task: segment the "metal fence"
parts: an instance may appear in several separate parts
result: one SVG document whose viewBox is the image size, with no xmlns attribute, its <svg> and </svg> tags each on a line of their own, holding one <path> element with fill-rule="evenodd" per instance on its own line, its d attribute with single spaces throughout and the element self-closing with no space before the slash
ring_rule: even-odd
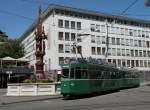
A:
<svg viewBox="0 0 150 110">
<path fill-rule="evenodd" d="M 141 71 L 140 74 L 140 81 L 143 82 L 150 82 L 150 71 Z"/>
</svg>

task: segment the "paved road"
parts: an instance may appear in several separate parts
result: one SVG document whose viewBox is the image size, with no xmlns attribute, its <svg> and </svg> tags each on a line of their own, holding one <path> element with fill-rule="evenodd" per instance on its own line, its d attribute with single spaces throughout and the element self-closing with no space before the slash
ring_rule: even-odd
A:
<svg viewBox="0 0 150 110">
<path fill-rule="evenodd" d="M 141 86 L 143 87 L 133 89 L 123 90 L 119 92 L 109 94 L 105 95 L 97 96 L 86 98 L 71 100 L 63 100 L 62 98 L 58 99 L 48 100 L 38 101 L 19 103 L 17 103 L 5 105 L 0 105 L 0 110 L 135 110 L 133 109 L 140 110 L 150 110 L 150 86 Z"/>
</svg>

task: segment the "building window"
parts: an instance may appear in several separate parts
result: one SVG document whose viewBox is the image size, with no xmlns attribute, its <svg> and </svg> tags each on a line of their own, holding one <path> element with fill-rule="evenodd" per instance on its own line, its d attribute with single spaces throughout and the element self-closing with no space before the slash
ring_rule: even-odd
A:
<svg viewBox="0 0 150 110">
<path fill-rule="evenodd" d="M 121 45 L 125 45 L 125 42 L 124 38 L 121 38 Z"/>
<path fill-rule="evenodd" d="M 59 37 L 59 40 L 63 40 L 63 32 L 59 32 L 59 36 L 58 34 Z"/>
<path fill-rule="evenodd" d="M 67 56 L 64 60 L 65 64 L 68 64 L 70 60 L 69 56 L 68 58 Z"/>
<path fill-rule="evenodd" d="M 113 64 L 115 64 L 116 66 L 116 61 L 117 60 L 113 59 Z"/>
<path fill-rule="evenodd" d="M 146 57 L 146 51 L 144 49 L 143 54 L 143 56 Z"/>
<path fill-rule="evenodd" d="M 111 37 L 108 37 L 108 44 L 112 45 L 110 44 L 112 44 L 112 40 Z"/>
<path fill-rule="evenodd" d="M 112 55 L 115 56 L 116 56 L 116 49 L 114 48 L 112 48 Z"/>
<path fill-rule="evenodd" d="M 59 48 L 58 46 L 59 50 L 58 48 L 59 52 L 59 53 L 63 53 L 64 51 L 64 49 L 63 44 L 59 44 Z"/>
<path fill-rule="evenodd" d="M 116 41 L 117 45 L 120 45 L 120 38 L 117 38 Z"/>
<path fill-rule="evenodd" d="M 138 57 L 138 50 L 135 50 L 135 57 Z"/>
<path fill-rule="evenodd" d="M 100 32 L 100 25 L 96 25 L 96 32 Z"/>
<path fill-rule="evenodd" d="M 70 53 L 70 45 L 65 45 L 65 53 Z"/>
<path fill-rule="evenodd" d="M 131 67 L 135 67 L 134 60 L 131 60 Z"/>
<path fill-rule="evenodd" d="M 146 41 L 146 47 L 150 47 L 150 45 L 149 41 Z"/>
<path fill-rule="evenodd" d="M 111 48 L 108 48 L 108 55 L 111 55 Z"/>
<path fill-rule="evenodd" d="M 136 60 L 136 67 L 139 67 L 139 60 Z"/>
<path fill-rule="evenodd" d="M 125 56 L 125 49 L 122 49 L 122 56 Z"/>
<path fill-rule="evenodd" d="M 71 41 L 75 41 L 76 40 L 75 35 L 75 33 L 71 33 Z"/>
<path fill-rule="evenodd" d="M 109 60 L 107 61 L 111 63 L 111 59 L 107 59 Z"/>
<path fill-rule="evenodd" d="M 115 38 L 112 38 L 112 45 L 115 45 Z"/>
<path fill-rule="evenodd" d="M 105 55 L 105 48 L 103 46 L 102 51 L 102 55 Z"/>
<path fill-rule="evenodd" d="M 91 24 L 91 31 L 94 32 L 95 30 L 95 24 Z"/>
<path fill-rule="evenodd" d="M 142 51 L 143 50 L 139 50 L 139 56 L 142 57 L 143 56 Z"/>
<path fill-rule="evenodd" d="M 144 60 L 144 67 L 145 67 L 149 66 L 147 64 L 147 62 L 148 61 Z"/>
<path fill-rule="evenodd" d="M 143 60 L 140 60 L 140 67 L 143 67 Z"/>
<path fill-rule="evenodd" d="M 58 27 L 62 28 L 63 26 L 63 21 L 64 20 L 60 19 L 58 21 Z"/>
<path fill-rule="evenodd" d="M 67 32 L 65 32 L 65 41 L 69 41 L 70 40 L 69 35 L 69 33 Z"/>
<path fill-rule="evenodd" d="M 128 49 L 126 49 L 126 56 L 130 56 L 130 50 Z"/>
<path fill-rule="evenodd" d="M 130 50 L 131 52 L 131 56 L 134 57 L 134 50 Z"/>
<path fill-rule="evenodd" d="M 141 37 L 141 32 L 142 31 L 138 30 L 138 37 Z"/>
<path fill-rule="evenodd" d="M 74 55 L 76 52 L 76 48 L 73 44 L 72 46 L 71 51 Z"/>
<path fill-rule="evenodd" d="M 130 46 L 130 44 L 129 39 L 126 39 L 126 46 Z"/>
<path fill-rule="evenodd" d="M 150 61 L 148 61 L 148 67 L 150 67 Z"/>
<path fill-rule="evenodd" d="M 102 44 L 106 44 L 106 41 L 105 36 L 100 37 L 102 38 Z"/>
<path fill-rule="evenodd" d="M 67 20 L 65 20 L 65 28 L 69 28 L 69 21 Z"/>
<path fill-rule="evenodd" d="M 71 29 L 75 29 L 75 21 L 71 21 Z"/>
<path fill-rule="evenodd" d="M 149 38 L 149 33 L 150 32 L 146 31 L 146 38 Z"/>
<path fill-rule="evenodd" d="M 82 41 L 81 36 L 77 36 L 77 41 L 80 42 Z"/>
<path fill-rule="evenodd" d="M 150 51 L 147 51 L 147 56 L 150 57 Z"/>
<path fill-rule="evenodd" d="M 105 25 L 101 25 L 101 32 L 103 32 L 104 34 L 105 30 Z"/>
<path fill-rule="evenodd" d="M 129 33 L 128 35 L 128 30 L 129 29 L 125 28 L 125 35 L 127 35 L 128 37 Z"/>
<path fill-rule="evenodd" d="M 138 35 L 137 30 L 134 30 L 134 36 L 137 37 Z"/>
<path fill-rule="evenodd" d="M 125 60 L 122 60 L 122 66 L 125 67 L 126 65 L 126 64 Z"/>
<path fill-rule="evenodd" d="M 100 55 L 101 55 L 101 47 L 97 47 L 97 54 Z"/>
<path fill-rule="evenodd" d="M 95 43 L 95 36 L 93 35 L 91 35 L 91 43 Z"/>
<path fill-rule="evenodd" d="M 145 33 L 146 32 L 142 31 L 142 37 L 145 38 Z"/>
<path fill-rule="evenodd" d="M 130 67 L 130 60 L 127 60 L 127 67 Z"/>
<path fill-rule="evenodd" d="M 130 39 L 130 46 L 133 46 L 133 39 Z"/>
<path fill-rule="evenodd" d="M 77 47 L 77 52 L 81 54 L 82 52 L 82 47 L 80 46 Z"/>
<path fill-rule="evenodd" d="M 138 44 L 138 40 L 134 40 L 134 46 L 136 46 L 137 48 Z"/>
<path fill-rule="evenodd" d="M 124 28 L 121 28 L 120 31 L 121 31 L 121 35 L 124 35 Z"/>
<path fill-rule="evenodd" d="M 146 43 L 143 39 L 143 47 L 146 47 Z"/>
<path fill-rule="evenodd" d="M 140 39 L 139 41 L 138 39 L 139 47 L 142 47 L 142 43 Z"/>
<path fill-rule="evenodd" d="M 133 36 L 133 32 L 130 28 L 129 33 L 130 34 L 128 35 Z"/>
<path fill-rule="evenodd" d="M 64 57 L 59 57 L 59 65 L 64 64 Z"/>
<path fill-rule="evenodd" d="M 96 41 L 98 45 L 101 44 L 100 36 L 96 36 Z"/>
<path fill-rule="evenodd" d="M 81 22 L 77 22 L 77 29 L 80 30 L 81 30 Z"/>
<path fill-rule="evenodd" d="M 120 48 L 117 48 L 117 56 L 121 56 L 121 52 Z"/>
<path fill-rule="evenodd" d="M 95 55 L 96 54 L 95 47 L 92 47 L 92 55 Z"/>
<path fill-rule="evenodd" d="M 118 66 L 121 67 L 121 61 L 122 60 L 118 59 Z"/>
</svg>

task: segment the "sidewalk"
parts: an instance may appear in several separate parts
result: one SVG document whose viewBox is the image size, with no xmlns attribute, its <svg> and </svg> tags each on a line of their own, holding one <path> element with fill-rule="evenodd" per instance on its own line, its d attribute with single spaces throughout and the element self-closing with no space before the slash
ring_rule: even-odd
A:
<svg viewBox="0 0 150 110">
<path fill-rule="evenodd" d="M 6 89 L 0 89 L 0 106 L 6 104 L 10 104 L 24 102 L 39 101 L 44 100 L 55 99 L 62 98 L 62 95 L 55 95 L 41 96 L 6 96 Z"/>
<path fill-rule="evenodd" d="M 57 99 L 62 98 L 62 95 L 55 95 L 41 96 L 6 96 L 6 91 L 8 90 L 4 89 L 0 89 L 0 106 L 6 104 L 10 104 L 24 102 L 26 102 L 39 101 L 53 99 Z M 145 92 L 149 92 L 150 94 L 150 82 L 145 82 L 141 83 L 139 88 L 137 88 L 141 90 L 139 91 Z"/>
<path fill-rule="evenodd" d="M 150 82 L 142 82 L 141 81 L 140 86 L 150 86 Z"/>
</svg>

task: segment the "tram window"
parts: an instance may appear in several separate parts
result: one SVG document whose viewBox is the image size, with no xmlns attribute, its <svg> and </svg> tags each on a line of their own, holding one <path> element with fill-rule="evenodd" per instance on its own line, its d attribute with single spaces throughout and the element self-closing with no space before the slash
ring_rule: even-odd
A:
<svg viewBox="0 0 150 110">
<path fill-rule="evenodd" d="M 112 79 L 115 79 L 116 77 L 116 75 L 114 71 L 112 74 Z"/>
<path fill-rule="evenodd" d="M 81 79 L 81 72 L 80 68 L 76 68 L 76 79 Z"/>
<path fill-rule="evenodd" d="M 97 79 L 101 79 L 102 74 L 101 71 L 98 71 L 97 75 Z"/>
<path fill-rule="evenodd" d="M 70 75 L 70 79 L 71 77 L 73 80 L 74 76 L 74 69 L 71 69 Z"/>
<path fill-rule="evenodd" d="M 62 69 L 62 73 L 63 73 L 62 77 L 65 78 L 69 78 L 69 69 Z"/>
<path fill-rule="evenodd" d="M 102 71 L 101 79 L 105 79 L 105 71 Z"/>
<path fill-rule="evenodd" d="M 87 78 L 87 70 L 82 70 L 82 78 L 85 79 Z"/>
</svg>

